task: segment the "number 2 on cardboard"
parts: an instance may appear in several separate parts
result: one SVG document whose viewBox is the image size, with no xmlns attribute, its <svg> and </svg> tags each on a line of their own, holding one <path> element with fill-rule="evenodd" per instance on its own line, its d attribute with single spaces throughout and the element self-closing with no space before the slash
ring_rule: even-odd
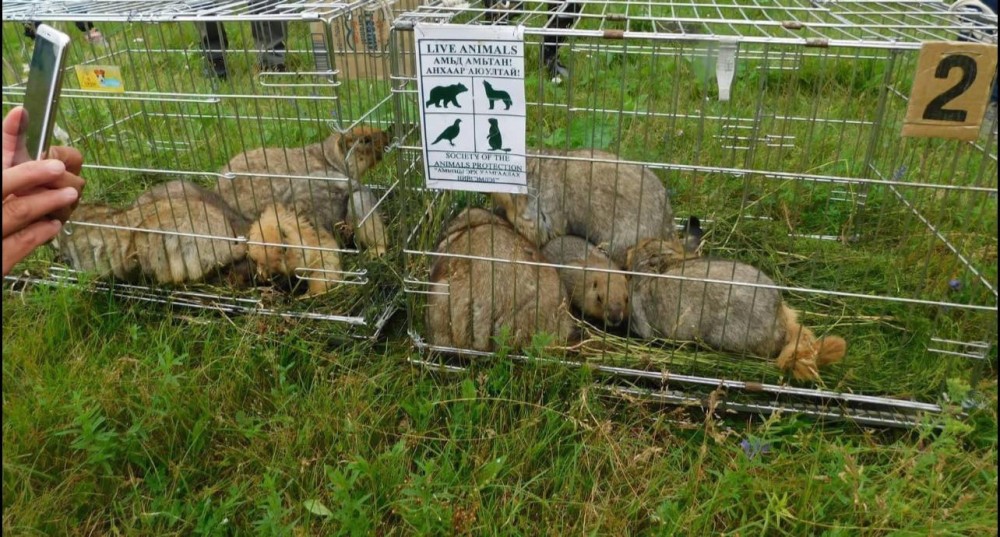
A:
<svg viewBox="0 0 1000 537">
<path fill-rule="evenodd" d="M 939 79 L 947 79 L 953 69 L 960 69 L 962 73 L 960 80 L 953 86 L 936 97 L 929 102 L 923 113 L 923 119 L 953 122 L 965 122 L 968 114 L 966 110 L 945 109 L 945 105 L 960 96 L 971 88 L 978 75 L 978 69 L 976 61 L 972 57 L 962 54 L 955 54 L 943 58 L 938 65 L 935 72 L 935 77 Z"/>
</svg>

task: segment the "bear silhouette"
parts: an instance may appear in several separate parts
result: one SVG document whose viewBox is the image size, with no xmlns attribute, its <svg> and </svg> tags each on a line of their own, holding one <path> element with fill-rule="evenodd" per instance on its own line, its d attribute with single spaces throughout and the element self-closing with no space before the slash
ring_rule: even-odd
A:
<svg viewBox="0 0 1000 537">
<path fill-rule="evenodd" d="M 464 84 L 459 83 L 447 86 L 437 86 L 431 89 L 429 96 L 429 100 L 425 103 L 425 106 L 441 107 L 443 101 L 443 108 L 447 108 L 449 103 L 458 108 L 461 107 L 457 100 L 457 96 L 469 90 Z"/>
</svg>

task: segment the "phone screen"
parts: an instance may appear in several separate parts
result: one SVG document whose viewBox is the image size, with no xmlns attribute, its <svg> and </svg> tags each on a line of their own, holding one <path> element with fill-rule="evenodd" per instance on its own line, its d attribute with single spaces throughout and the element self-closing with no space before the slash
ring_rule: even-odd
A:
<svg viewBox="0 0 1000 537">
<path fill-rule="evenodd" d="M 15 155 L 15 163 L 40 159 L 47 149 L 55 113 L 55 97 L 58 91 L 58 87 L 62 49 L 55 43 L 39 35 L 36 39 L 30 66 L 24 101 L 24 113 L 22 117 L 19 132 L 23 134 L 19 137 L 24 144 L 24 154 Z"/>
</svg>

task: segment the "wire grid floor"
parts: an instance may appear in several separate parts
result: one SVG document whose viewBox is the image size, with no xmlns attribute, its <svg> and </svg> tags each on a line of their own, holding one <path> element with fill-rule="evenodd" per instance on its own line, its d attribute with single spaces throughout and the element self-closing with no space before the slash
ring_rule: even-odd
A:
<svg viewBox="0 0 1000 537">
<path fill-rule="evenodd" d="M 550 359 L 513 354 L 506 357 L 517 362 L 576 368 L 586 367 L 603 378 L 595 382 L 595 387 L 608 395 L 663 404 L 696 407 L 712 412 L 757 414 L 761 415 L 788 414 L 800 414 L 827 421 L 850 421 L 862 426 L 908 428 L 924 423 L 926 414 L 939 414 L 945 411 L 944 407 L 933 403 L 814 389 L 709 378 L 604 366 L 566 360 Z M 428 345 L 416 334 L 411 333 L 412 342 L 426 354 L 419 357 L 408 357 L 407 362 L 416 367 L 448 374 L 468 374 L 472 361 L 456 362 L 444 358 L 452 352 Z M 471 351 L 463 351 L 459 356 L 473 360 L 488 358 L 490 353 Z M 699 388 L 715 389 L 711 395 L 688 390 Z M 963 406 L 975 401 L 962 401 Z M 446 354 L 434 354 L 435 350 Z"/>
<path fill-rule="evenodd" d="M 38 277 L 27 274 L 15 274 L 4 277 L 4 292 L 17 293 L 25 290 L 32 286 L 77 286 L 91 293 L 113 293 L 116 297 L 144 303 L 213 311 L 230 315 L 250 314 L 265 315 L 299 319 L 343 323 L 366 331 L 358 330 L 351 333 L 354 338 L 378 339 L 391 317 L 400 309 L 392 303 L 370 318 L 354 315 L 276 309 L 259 298 L 234 296 L 230 297 L 193 290 L 178 290 L 152 287 L 124 282 L 88 281 L 81 272 L 54 266 L 48 277 Z"/>
</svg>

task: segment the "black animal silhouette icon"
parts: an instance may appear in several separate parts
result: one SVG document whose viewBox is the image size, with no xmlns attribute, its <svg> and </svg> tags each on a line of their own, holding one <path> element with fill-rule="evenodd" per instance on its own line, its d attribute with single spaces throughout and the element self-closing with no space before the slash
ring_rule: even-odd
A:
<svg viewBox="0 0 1000 537">
<path fill-rule="evenodd" d="M 434 141 L 431 145 L 435 145 L 443 140 L 447 140 L 451 146 L 454 146 L 453 140 L 459 135 L 461 119 L 456 119 L 453 124 L 445 129 Z"/>
<path fill-rule="evenodd" d="M 484 80 L 483 82 L 487 98 L 489 99 L 489 109 L 494 110 L 495 101 L 502 101 L 505 106 L 504 110 L 509 110 L 512 105 L 512 101 L 508 92 L 494 89 L 492 85 L 487 81 Z"/>
<path fill-rule="evenodd" d="M 468 88 L 463 84 L 459 83 L 446 86 L 437 86 L 432 88 L 429 95 L 429 99 L 425 104 L 426 107 L 434 106 L 440 108 L 442 103 L 446 109 L 449 103 L 460 109 L 461 107 L 457 99 L 458 95 L 467 92 Z"/>
<path fill-rule="evenodd" d="M 497 119 L 492 118 L 488 120 L 490 126 L 487 137 L 487 140 L 492 151 L 499 151 L 510 152 L 511 148 L 504 148 L 502 135 L 500 131 Z"/>
</svg>

